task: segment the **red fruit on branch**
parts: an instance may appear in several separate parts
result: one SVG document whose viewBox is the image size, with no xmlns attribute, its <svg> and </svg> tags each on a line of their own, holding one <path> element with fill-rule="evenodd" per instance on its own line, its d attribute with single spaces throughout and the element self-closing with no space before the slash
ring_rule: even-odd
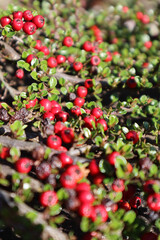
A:
<svg viewBox="0 0 160 240">
<path fill-rule="evenodd" d="M 47 99 L 42 99 L 41 101 L 40 99 L 39 105 L 40 103 L 41 107 L 45 108 L 43 110 L 47 112 L 49 112 L 52 108 L 52 106 L 51 101 L 50 101 Z"/>
<path fill-rule="evenodd" d="M 11 18 L 9 16 L 5 16 L 1 18 L 0 21 L 2 27 L 4 27 L 9 24 L 11 23 Z"/>
<path fill-rule="evenodd" d="M 63 41 L 63 45 L 68 46 L 66 47 L 71 47 L 73 44 L 74 43 L 72 38 L 68 36 L 66 37 L 65 37 Z"/>
<path fill-rule="evenodd" d="M 160 209 L 160 193 L 155 193 L 150 195 L 149 195 L 147 199 L 147 203 L 149 208 L 154 211 L 159 211 Z"/>
<path fill-rule="evenodd" d="M 30 103 L 26 104 L 26 109 L 28 109 L 35 106 L 38 102 L 38 99 L 36 98 L 33 100 L 29 100 L 29 102 Z"/>
<path fill-rule="evenodd" d="M 130 204 L 132 208 L 136 208 L 140 206 L 141 206 L 141 202 L 142 202 L 140 197 L 136 196 L 133 196 L 130 200 Z"/>
<path fill-rule="evenodd" d="M 91 175 L 95 175 L 99 173 L 100 173 L 98 162 L 94 159 L 93 158 L 89 164 L 89 168 L 90 172 Z"/>
<path fill-rule="evenodd" d="M 112 187 L 113 191 L 117 192 L 121 192 L 124 191 L 125 188 L 124 181 L 123 179 L 115 179 L 113 183 L 112 182 Z"/>
<path fill-rule="evenodd" d="M 13 19 L 13 21 L 11 23 L 13 30 L 18 31 L 20 31 L 21 30 L 23 26 L 23 22 L 22 19 L 17 18 Z"/>
<path fill-rule="evenodd" d="M 66 167 L 66 166 L 74 164 L 73 163 L 73 159 L 68 155 L 66 154 L 68 153 L 63 152 L 59 154 L 58 157 L 60 160 L 62 164 L 62 167 Z"/>
<path fill-rule="evenodd" d="M 99 204 L 101 205 L 97 205 L 93 206 L 93 210 L 91 214 L 91 219 L 93 222 L 97 220 L 97 218 L 101 218 L 101 222 L 106 222 L 108 218 L 108 214 L 105 207 L 103 206 L 105 205 Z"/>
<path fill-rule="evenodd" d="M 92 115 L 84 117 L 83 121 L 84 119 L 84 126 L 90 129 L 93 129 L 93 124 L 95 124 L 95 117 Z"/>
<path fill-rule="evenodd" d="M 83 183 L 77 183 L 76 188 L 76 190 L 77 192 L 86 191 L 90 192 L 91 188 L 90 184 L 86 182 L 81 182 Z"/>
<path fill-rule="evenodd" d="M 66 61 L 66 57 L 62 55 L 58 55 L 56 58 L 58 64 L 61 64 L 65 62 Z"/>
<path fill-rule="evenodd" d="M 15 162 L 15 167 L 16 171 L 18 171 L 20 173 L 29 173 L 31 171 L 33 163 L 31 159 L 27 158 L 21 158 Z"/>
<path fill-rule="evenodd" d="M 21 11 L 15 11 L 17 12 L 13 12 L 13 18 L 17 18 L 22 19 L 23 15 L 23 12 Z"/>
<path fill-rule="evenodd" d="M 74 101 L 74 105 L 77 106 L 82 107 L 84 105 L 85 101 L 85 99 L 80 97 L 76 97 Z"/>
<path fill-rule="evenodd" d="M 38 57 L 34 56 L 36 55 L 31 54 L 27 56 L 26 61 L 26 62 L 30 64 L 33 59 Z"/>
<path fill-rule="evenodd" d="M 43 27 L 45 22 L 44 17 L 40 15 L 35 15 L 37 16 L 33 17 L 32 21 L 36 26 L 38 28 L 42 28 Z"/>
<path fill-rule="evenodd" d="M 79 86 L 77 89 L 77 96 L 83 98 L 85 98 L 86 97 L 88 92 L 87 88 L 83 86 Z"/>
<path fill-rule="evenodd" d="M 15 76 L 20 79 L 22 79 L 24 76 L 24 70 L 22 69 L 17 69 Z"/>
<path fill-rule="evenodd" d="M 51 112 L 45 112 L 43 115 L 43 119 L 46 119 L 47 118 L 51 120 L 52 121 L 53 121 L 55 117 L 53 113 Z"/>
<path fill-rule="evenodd" d="M 95 55 L 96 56 L 92 56 L 90 61 L 91 63 L 91 65 L 95 66 L 99 65 L 101 61 L 99 57 Z"/>
<path fill-rule="evenodd" d="M 130 77 L 126 82 L 127 86 L 130 88 L 136 88 L 137 84 L 136 80 L 135 80 L 134 76 Z"/>
<path fill-rule="evenodd" d="M 49 55 L 50 53 L 49 49 L 45 46 L 42 46 L 40 50 L 42 52 L 43 52 L 45 56 Z"/>
<path fill-rule="evenodd" d="M 90 41 L 86 41 L 83 45 L 83 49 L 88 52 L 91 51 L 93 46 L 91 42 Z"/>
<path fill-rule="evenodd" d="M 65 172 L 61 174 L 60 181 L 62 185 L 64 188 L 73 189 L 76 187 L 76 181 L 73 175 L 72 175 L 69 173 Z"/>
<path fill-rule="evenodd" d="M 63 122 L 59 121 L 57 121 L 54 126 L 54 133 L 58 135 L 60 135 L 62 130 L 67 128 Z"/>
<path fill-rule="evenodd" d="M 5 159 L 10 156 L 10 149 L 6 147 L 2 147 L 0 154 L 0 158 L 3 159 Z"/>
<path fill-rule="evenodd" d="M 42 44 L 41 40 L 36 40 L 36 46 L 35 44 L 34 48 L 40 51 L 42 46 Z"/>
<path fill-rule="evenodd" d="M 57 149 L 62 145 L 62 141 L 60 137 L 56 135 L 50 135 L 47 139 L 47 146 L 54 149 Z"/>
<path fill-rule="evenodd" d="M 106 159 L 111 165 L 115 165 L 116 161 L 116 157 L 121 155 L 120 154 L 120 153 L 115 151 L 113 152 L 112 153 L 107 155 L 106 158 Z"/>
<path fill-rule="evenodd" d="M 57 195 L 55 191 L 47 190 L 49 191 L 46 191 L 42 193 L 41 194 L 39 200 L 41 205 L 45 207 L 50 207 L 56 205 L 58 201 L 58 199 Z"/>
<path fill-rule="evenodd" d="M 53 68 L 53 67 L 57 67 L 57 62 L 56 58 L 52 57 L 50 57 L 49 59 L 48 57 L 47 63 L 48 67 Z"/>
<path fill-rule="evenodd" d="M 97 119 L 99 119 L 103 114 L 103 112 L 100 108 L 96 107 L 97 108 L 93 108 L 91 111 L 91 115 L 92 115 Z"/>
<path fill-rule="evenodd" d="M 99 124 L 103 126 L 104 131 L 107 131 L 108 127 L 106 121 L 103 119 L 98 119 L 96 122 L 96 126 Z"/>
<path fill-rule="evenodd" d="M 135 144 L 139 141 L 139 137 L 137 133 L 137 132 L 130 130 L 132 131 L 129 131 L 126 135 L 126 139 L 130 141 L 133 141 L 133 144 Z"/>
<path fill-rule="evenodd" d="M 78 194 L 78 198 L 81 203 L 88 203 L 92 204 L 93 203 L 95 199 L 93 194 L 89 191 L 80 191 Z"/>
<path fill-rule="evenodd" d="M 25 21 L 31 21 L 33 18 L 32 12 L 29 10 L 27 10 L 23 12 L 23 17 Z"/>
<path fill-rule="evenodd" d="M 23 31 L 28 35 L 32 35 L 36 32 L 37 28 L 35 24 L 31 22 L 25 22 L 23 25 Z"/>
<path fill-rule="evenodd" d="M 79 166 L 77 165 L 72 165 L 68 167 L 66 171 L 67 173 L 68 174 L 73 176 L 76 182 L 80 181 L 83 177 L 83 173 Z"/>
<path fill-rule="evenodd" d="M 51 165 L 50 164 L 46 162 L 43 162 L 39 164 L 36 168 L 36 174 L 39 179 L 46 179 L 51 173 Z"/>
<path fill-rule="evenodd" d="M 84 83 L 84 84 L 86 88 L 90 88 L 93 87 L 93 83 L 92 79 L 86 79 Z"/>
<path fill-rule="evenodd" d="M 83 202 L 80 206 L 78 210 L 80 211 L 78 211 L 80 215 L 80 216 L 89 218 L 90 217 L 93 210 L 91 209 L 93 208 L 90 203 L 86 202 Z"/>
<path fill-rule="evenodd" d="M 74 139 L 74 133 L 73 129 L 69 128 L 66 128 L 62 130 L 61 133 L 61 138 L 63 142 L 68 144 L 73 143 Z"/>
<path fill-rule="evenodd" d="M 68 118 L 69 114 L 67 112 L 60 110 L 62 111 L 57 111 L 59 112 L 55 114 L 56 120 L 64 122 L 66 122 Z"/>
<path fill-rule="evenodd" d="M 80 71 L 83 67 L 83 64 L 80 62 L 74 62 L 73 65 L 73 67 L 76 72 Z"/>
</svg>

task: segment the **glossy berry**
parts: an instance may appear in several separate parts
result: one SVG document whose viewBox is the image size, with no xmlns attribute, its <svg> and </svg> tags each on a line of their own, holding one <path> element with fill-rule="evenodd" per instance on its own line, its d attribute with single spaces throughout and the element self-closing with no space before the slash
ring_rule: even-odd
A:
<svg viewBox="0 0 160 240">
<path fill-rule="evenodd" d="M 127 201 L 121 200 L 120 200 L 118 204 L 118 207 L 124 209 L 126 211 L 127 211 L 131 210 L 131 206 L 130 205 Z"/>
<path fill-rule="evenodd" d="M 3 159 L 5 159 L 10 156 L 10 149 L 6 147 L 2 147 L 0 154 L 0 158 Z"/>
<path fill-rule="evenodd" d="M 144 46 L 148 49 L 150 49 L 152 46 L 152 42 L 150 41 L 148 41 L 144 43 Z"/>
<path fill-rule="evenodd" d="M 141 20 L 143 24 L 148 24 L 150 21 L 150 19 L 148 15 L 143 15 L 142 19 Z"/>
<path fill-rule="evenodd" d="M 66 171 L 68 174 L 73 176 L 76 182 L 80 181 L 83 177 L 83 173 L 79 166 L 77 165 L 72 165 L 68 167 Z"/>
<path fill-rule="evenodd" d="M 85 87 L 88 88 L 92 88 L 93 87 L 93 83 L 92 79 L 86 79 L 84 83 Z"/>
<path fill-rule="evenodd" d="M 105 175 L 104 174 L 100 172 L 101 173 L 99 173 L 95 175 L 93 175 L 93 183 L 97 185 L 101 184 L 103 181 L 105 177 Z"/>
<path fill-rule="evenodd" d="M 36 46 L 35 44 L 34 48 L 40 51 L 42 46 L 42 44 L 41 40 L 36 40 Z"/>
<path fill-rule="evenodd" d="M 137 196 L 133 196 L 130 200 L 130 204 L 132 208 L 138 208 L 141 204 L 141 198 Z"/>
<path fill-rule="evenodd" d="M 139 141 L 139 137 L 137 133 L 137 132 L 130 130 L 132 131 L 129 131 L 126 135 L 126 139 L 134 142 L 132 143 L 135 144 Z"/>
<path fill-rule="evenodd" d="M 26 104 L 26 109 L 28 109 L 35 106 L 38 102 L 38 99 L 36 98 L 33 100 L 29 100 L 29 102 L 30 103 Z"/>
<path fill-rule="evenodd" d="M 90 172 L 91 175 L 95 175 L 99 173 L 100 173 L 99 166 L 96 160 L 94 159 L 93 158 L 89 164 L 89 168 Z"/>
<path fill-rule="evenodd" d="M 31 171 L 32 167 L 32 160 L 28 158 L 20 158 L 20 159 L 16 161 L 15 166 L 16 171 L 18 171 L 20 173 L 29 173 Z"/>
<path fill-rule="evenodd" d="M 57 121 L 54 126 L 54 133 L 58 135 L 60 135 L 62 130 L 65 129 L 66 129 L 66 127 L 64 123 L 60 121 Z"/>
<path fill-rule="evenodd" d="M 112 61 L 112 56 L 111 52 L 107 52 L 107 56 L 105 60 L 103 61 L 108 62 Z"/>
<path fill-rule="evenodd" d="M 63 187 L 65 188 L 74 189 L 76 186 L 76 181 L 74 177 L 74 176 L 66 172 L 65 172 L 61 174 L 60 181 Z"/>
<path fill-rule="evenodd" d="M 121 155 L 120 154 L 120 153 L 115 151 L 113 152 L 112 153 L 107 155 L 106 158 L 106 159 L 111 165 L 115 165 L 116 161 L 116 157 Z"/>
<path fill-rule="evenodd" d="M 61 137 L 63 142 L 68 144 L 73 143 L 74 139 L 74 133 L 73 129 L 69 128 L 65 128 L 67 129 L 63 129 L 61 132 Z"/>
<path fill-rule="evenodd" d="M 13 19 L 13 21 L 11 23 L 13 30 L 18 31 L 20 31 L 21 30 L 23 26 L 23 22 L 22 19 L 17 18 Z"/>
<path fill-rule="evenodd" d="M 53 100 L 51 101 L 52 107 L 53 108 L 59 108 L 60 111 L 62 108 L 61 106 L 57 101 Z"/>
<path fill-rule="evenodd" d="M 83 86 L 79 86 L 77 89 L 77 96 L 83 98 L 85 98 L 86 97 L 88 92 L 87 88 Z"/>
<path fill-rule="evenodd" d="M 120 179 L 115 179 L 112 185 L 112 187 L 113 191 L 118 192 L 120 192 L 124 191 L 125 187 L 124 182 L 124 180 Z"/>
<path fill-rule="evenodd" d="M 21 11 L 15 11 L 17 12 L 13 12 L 13 18 L 17 18 L 22 19 L 23 15 L 23 12 Z"/>
<path fill-rule="evenodd" d="M 58 64 L 61 64 L 65 62 L 66 61 L 66 57 L 62 55 L 58 55 L 56 58 Z"/>
<path fill-rule="evenodd" d="M 122 11 L 125 13 L 127 13 L 129 9 L 128 6 L 123 6 Z"/>
<path fill-rule="evenodd" d="M 66 122 L 68 118 L 68 113 L 64 111 L 60 110 L 62 111 L 58 111 L 58 112 L 55 116 L 57 121 L 59 121 Z"/>
<path fill-rule="evenodd" d="M 136 88 L 137 84 L 135 79 L 134 76 L 130 77 L 126 82 L 127 86 L 130 88 Z"/>
<path fill-rule="evenodd" d="M 53 121 L 55 117 L 53 113 L 51 112 L 45 112 L 43 115 L 43 119 L 46 119 L 47 118 L 51 120 L 52 121 Z"/>
<path fill-rule="evenodd" d="M 38 28 L 42 28 L 44 25 L 45 21 L 43 16 L 39 15 L 38 15 L 34 17 L 33 17 L 32 21 L 36 26 Z"/>
<path fill-rule="evenodd" d="M 46 162 L 43 162 L 39 164 L 36 168 L 36 174 L 39 179 L 46 179 L 51 173 L 51 165 L 50 164 Z"/>
<path fill-rule="evenodd" d="M 47 99 L 42 99 L 43 100 L 40 100 L 39 104 L 40 104 L 42 108 L 43 106 L 43 110 L 47 112 L 51 110 L 52 106 L 51 101 L 50 101 Z"/>
<path fill-rule="evenodd" d="M 70 64 L 74 63 L 75 60 L 73 56 L 69 56 L 67 59 Z"/>
<path fill-rule="evenodd" d="M 157 234 L 156 234 L 152 232 L 146 232 L 148 233 L 144 233 L 141 237 L 141 240 L 158 240 L 158 238 Z"/>
<path fill-rule="evenodd" d="M 68 36 L 66 37 L 65 37 L 63 41 L 63 45 L 68 46 L 66 47 L 71 47 L 73 44 L 74 43 L 72 38 Z"/>
<path fill-rule="evenodd" d="M 78 198 L 81 203 L 88 203 L 92 204 L 94 201 L 95 200 L 93 194 L 89 191 L 82 191 L 78 193 Z"/>
<path fill-rule="evenodd" d="M 50 135 L 47 139 L 47 146 L 54 149 L 57 149 L 62 145 L 62 141 L 60 137 L 56 135 Z"/>
<path fill-rule="evenodd" d="M 108 127 L 106 121 L 103 119 L 98 119 L 96 122 L 96 126 L 99 125 L 101 125 L 103 127 L 104 131 L 107 131 Z"/>
<path fill-rule="evenodd" d="M 93 125 L 95 122 L 95 117 L 92 115 L 84 117 L 83 121 L 84 119 L 84 126 L 90 129 L 93 129 Z"/>
<path fill-rule="evenodd" d="M 50 207 L 55 205 L 56 203 L 57 205 L 58 199 L 57 195 L 55 191 L 47 190 L 49 191 L 46 191 L 42 193 L 41 193 L 40 197 L 39 201 L 40 199 L 40 204 L 45 207 Z"/>
<path fill-rule="evenodd" d="M 85 99 L 80 97 L 76 97 L 74 101 L 74 105 L 77 106 L 82 107 L 84 105 L 85 101 Z"/>
<path fill-rule="evenodd" d="M 137 11 L 136 16 L 138 20 L 142 20 L 143 18 L 143 13 L 142 12 L 138 12 Z"/>
<path fill-rule="evenodd" d="M 95 107 L 97 108 L 93 108 L 91 111 L 91 115 L 92 115 L 97 119 L 98 119 L 103 115 L 103 111 L 99 108 Z"/>
<path fill-rule="evenodd" d="M 83 45 L 83 49 L 88 52 L 91 51 L 93 46 L 91 42 L 90 41 L 86 41 Z"/>
<path fill-rule="evenodd" d="M 82 115 L 80 107 L 76 106 L 75 106 L 71 109 L 71 113 L 76 116 L 78 116 Z"/>
<path fill-rule="evenodd" d="M 90 192 L 91 188 L 90 184 L 86 182 L 81 182 L 83 183 L 77 183 L 76 188 L 76 190 L 77 192 L 86 191 Z"/>
<path fill-rule="evenodd" d="M 56 58 L 52 57 L 50 57 L 49 59 L 48 57 L 47 63 L 48 67 L 53 68 L 53 67 L 57 67 L 57 62 Z"/>
<path fill-rule="evenodd" d="M 37 57 L 32 54 L 31 54 L 27 56 L 26 61 L 26 62 L 30 64 L 33 59 Z"/>
<path fill-rule="evenodd" d="M 73 67 L 76 72 L 80 71 L 83 67 L 83 64 L 80 62 L 74 62 L 73 65 Z"/>
<path fill-rule="evenodd" d="M 29 10 L 27 10 L 23 12 L 23 17 L 25 21 L 31 21 L 33 18 L 32 12 Z"/>
<path fill-rule="evenodd" d="M 50 53 L 49 49 L 45 46 L 42 46 L 40 50 L 42 52 L 43 52 L 45 56 L 49 55 Z"/>
<path fill-rule="evenodd" d="M 36 32 L 37 28 L 35 24 L 31 22 L 25 22 L 23 26 L 23 31 L 28 35 L 32 35 Z"/>
<path fill-rule="evenodd" d="M 59 154 L 58 157 L 60 160 L 62 164 L 62 167 L 65 167 L 69 165 L 73 164 L 73 160 L 67 153 L 63 152 Z"/>
<path fill-rule="evenodd" d="M 160 209 L 160 193 L 155 193 L 150 195 L 149 195 L 147 199 L 147 203 L 149 208 L 154 211 L 159 211 Z"/>
<path fill-rule="evenodd" d="M 24 76 L 24 70 L 22 69 L 17 69 L 15 76 L 20 79 L 22 79 Z"/>
<path fill-rule="evenodd" d="M 108 214 L 105 207 L 103 207 L 105 206 L 101 204 L 99 205 L 95 205 L 93 208 L 93 210 L 91 214 L 91 218 L 93 222 L 97 220 L 97 218 L 101 218 L 101 222 L 106 222 L 108 218 Z"/>
<path fill-rule="evenodd" d="M 5 16 L 1 18 L 0 21 L 2 27 L 4 27 L 9 24 L 11 23 L 11 18 L 7 16 Z"/>
<path fill-rule="evenodd" d="M 101 60 L 100 59 L 99 57 L 95 55 L 96 56 L 92 56 L 90 61 L 91 63 L 91 65 L 95 66 L 99 65 Z"/>
<path fill-rule="evenodd" d="M 86 202 L 84 202 L 80 205 L 79 210 L 79 214 L 80 216 L 89 218 L 90 217 L 93 210 L 91 209 L 93 208 L 90 203 Z"/>
</svg>

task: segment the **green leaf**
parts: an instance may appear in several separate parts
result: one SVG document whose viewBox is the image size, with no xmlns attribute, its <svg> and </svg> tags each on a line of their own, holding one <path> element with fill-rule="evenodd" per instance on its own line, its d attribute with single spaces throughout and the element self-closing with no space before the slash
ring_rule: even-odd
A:
<svg viewBox="0 0 160 240">
<path fill-rule="evenodd" d="M 31 74 L 30 74 L 33 79 L 36 80 L 38 79 L 38 76 L 36 71 L 32 71 Z"/>
<path fill-rule="evenodd" d="M 6 187 L 10 185 L 9 181 L 7 179 L 1 178 L 0 179 L 0 185 L 2 185 Z"/>
<path fill-rule="evenodd" d="M 65 87 L 61 87 L 60 89 L 63 95 L 66 95 L 67 93 L 67 89 Z"/>
<path fill-rule="evenodd" d="M 68 193 L 64 188 L 60 188 L 57 192 L 57 194 L 59 201 L 66 199 L 69 197 Z"/>
<path fill-rule="evenodd" d="M 53 77 L 51 77 L 49 81 L 49 85 L 51 89 L 52 88 L 56 87 L 57 83 L 57 79 Z"/>
<path fill-rule="evenodd" d="M 65 83 L 65 79 L 64 78 L 60 78 L 58 81 L 58 82 L 62 87 Z"/>
<path fill-rule="evenodd" d="M 131 224 L 135 221 L 136 217 L 136 214 L 133 210 L 129 210 L 131 211 L 126 212 L 124 216 L 123 220 L 129 224 Z"/>
<path fill-rule="evenodd" d="M 119 122 L 119 120 L 116 116 L 111 114 L 109 117 L 108 125 L 111 127 L 113 127 L 115 125 Z"/>
<path fill-rule="evenodd" d="M 71 102 L 67 102 L 66 105 L 67 108 L 70 109 L 73 107 L 73 103 Z"/>
<path fill-rule="evenodd" d="M 85 217 L 82 217 L 80 225 L 80 227 L 83 232 L 87 232 L 89 229 L 89 219 Z"/>
<path fill-rule="evenodd" d="M 101 144 L 103 140 L 101 136 L 96 136 L 95 138 L 95 142 L 97 146 L 101 146 L 99 145 Z"/>
<path fill-rule="evenodd" d="M 60 204 L 58 203 L 55 205 L 50 207 L 50 216 L 54 216 L 59 214 L 61 212 L 61 208 L 62 209 Z"/>
</svg>

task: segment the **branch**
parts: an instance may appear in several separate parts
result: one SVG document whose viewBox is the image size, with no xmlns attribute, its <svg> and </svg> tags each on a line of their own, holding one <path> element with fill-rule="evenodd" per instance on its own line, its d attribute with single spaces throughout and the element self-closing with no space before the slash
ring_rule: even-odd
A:
<svg viewBox="0 0 160 240">
<path fill-rule="evenodd" d="M 24 203 L 18 202 L 14 202 L 12 201 L 13 199 L 16 195 L 15 193 L 11 193 L 4 190 L 1 190 L 0 195 L 0 200 L 6 203 L 10 208 L 17 207 L 18 209 L 18 213 L 22 216 L 23 216 L 30 212 L 35 212 L 37 216 L 33 221 L 34 224 L 40 224 L 44 226 L 42 234 L 43 239 L 49 239 L 43 236 L 46 236 L 51 237 L 55 240 L 66 240 L 69 238 L 64 233 L 59 230 L 48 225 L 48 224 L 43 218 L 43 213 L 40 213 L 34 210 Z"/>
<path fill-rule="evenodd" d="M 15 61 L 20 59 L 21 58 L 20 54 L 19 54 L 9 45 L 5 42 L 1 40 L 0 41 L 0 45 L 4 46 L 5 50 L 4 50 L 6 55 L 8 55 L 10 60 L 15 60 Z"/>
<path fill-rule="evenodd" d="M 5 82 L 2 72 L 0 70 L 0 80 L 4 85 L 9 92 L 12 98 L 16 97 L 15 96 L 16 94 L 17 96 L 20 92 L 11 87 L 10 86 L 9 84 Z"/>
</svg>

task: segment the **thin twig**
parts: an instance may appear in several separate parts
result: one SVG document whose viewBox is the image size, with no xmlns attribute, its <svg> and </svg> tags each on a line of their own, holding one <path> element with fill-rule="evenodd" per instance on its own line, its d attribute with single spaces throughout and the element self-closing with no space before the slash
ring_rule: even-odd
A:
<svg viewBox="0 0 160 240">
<path fill-rule="evenodd" d="M 20 59 L 21 57 L 21 55 L 15 51 L 12 47 L 5 42 L 1 40 L 0 41 L 0 45 L 4 46 L 5 50 L 4 50 L 6 55 L 8 56 L 10 60 L 15 60 L 15 61 Z"/>
</svg>

